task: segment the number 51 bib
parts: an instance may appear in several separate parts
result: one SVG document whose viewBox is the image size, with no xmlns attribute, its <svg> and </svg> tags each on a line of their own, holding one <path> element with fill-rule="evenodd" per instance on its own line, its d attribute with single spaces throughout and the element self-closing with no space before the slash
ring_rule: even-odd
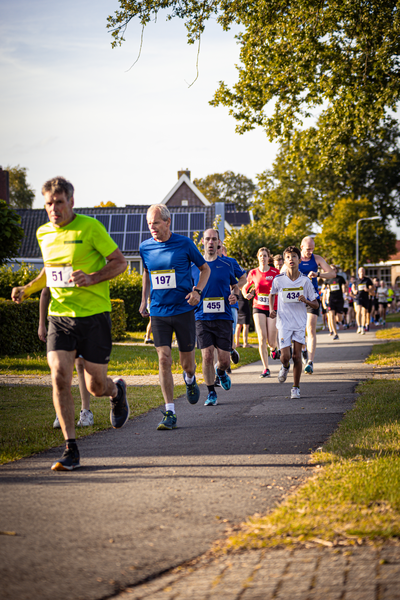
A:
<svg viewBox="0 0 400 600">
<path fill-rule="evenodd" d="M 47 287 L 52 288 L 56 288 L 75 287 L 75 282 L 69 282 L 73 269 L 72 265 L 54 265 L 45 267 L 46 275 L 46 283 Z"/>
</svg>

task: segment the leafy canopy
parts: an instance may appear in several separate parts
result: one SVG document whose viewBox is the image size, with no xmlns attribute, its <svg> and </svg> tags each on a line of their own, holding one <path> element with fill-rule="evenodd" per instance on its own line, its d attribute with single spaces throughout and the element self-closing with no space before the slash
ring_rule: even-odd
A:
<svg viewBox="0 0 400 600">
<path fill-rule="evenodd" d="M 208 19 L 215 18 L 226 31 L 234 23 L 243 29 L 238 36 L 241 63 L 238 67 L 238 81 L 231 89 L 222 81 L 211 104 L 228 106 L 237 123 L 237 131 L 242 133 L 261 125 L 269 137 L 283 142 L 296 141 L 301 134 L 301 147 L 319 147 L 321 165 L 329 163 L 336 167 L 345 159 L 349 141 L 352 137 L 363 140 L 384 119 L 388 110 L 395 110 L 400 96 L 400 20 L 398 0 L 321 0 L 317 3 L 306 0 L 119 0 L 120 10 L 108 18 L 108 26 L 113 36 L 113 46 L 124 41 L 124 32 L 131 19 L 137 18 L 143 26 L 156 18 L 159 10 L 167 10 L 167 19 L 178 18 L 184 20 L 188 33 L 188 42 L 192 43 L 201 37 Z M 304 120 L 319 114 L 319 126 L 303 132 Z"/>
<path fill-rule="evenodd" d="M 197 187 L 211 203 L 222 202 L 234 203 L 239 210 L 248 210 L 255 191 L 256 187 L 252 180 L 243 175 L 235 173 L 231 171 L 227 171 L 224 173 L 217 173 L 211 174 L 203 178 L 195 179 L 193 182 Z"/>
<path fill-rule="evenodd" d="M 5 170 L 9 172 L 9 180 L 10 206 L 14 208 L 27 209 L 32 208 L 35 197 L 35 193 L 27 181 L 27 169 L 18 165 L 14 167 L 7 166 Z"/>
<path fill-rule="evenodd" d="M 20 224 L 21 219 L 14 209 L 10 208 L 5 201 L 0 199 L 0 265 L 4 264 L 18 255 L 19 249 L 24 236 L 24 232 Z"/>
</svg>

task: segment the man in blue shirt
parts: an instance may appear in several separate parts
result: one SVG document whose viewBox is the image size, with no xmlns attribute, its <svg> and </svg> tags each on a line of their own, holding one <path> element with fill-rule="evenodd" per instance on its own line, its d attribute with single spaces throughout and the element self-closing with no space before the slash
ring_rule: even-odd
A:
<svg viewBox="0 0 400 600">
<path fill-rule="evenodd" d="M 204 379 L 208 389 L 208 396 L 205 402 L 206 406 L 217 405 L 217 396 L 214 385 L 214 377 L 217 376 L 223 389 L 229 390 L 231 386 L 231 380 L 226 372 L 230 364 L 230 354 L 232 347 L 232 324 L 233 320 L 231 307 L 237 302 L 239 290 L 233 270 L 229 262 L 219 257 L 217 253 L 219 241 L 218 231 L 210 228 L 203 233 L 204 256 L 211 270 L 210 276 L 203 291 L 202 300 L 195 308 L 196 332 L 198 345 L 202 353 L 202 367 Z M 196 286 L 201 272 L 196 266 L 192 266 L 192 274 Z M 214 352 L 216 348 L 218 361 L 214 372 Z"/>
<path fill-rule="evenodd" d="M 154 343 L 158 354 L 160 383 L 166 407 L 164 417 L 156 429 L 175 429 L 177 421 L 174 403 L 174 384 L 171 369 L 172 365 L 171 346 L 174 331 L 178 344 L 181 365 L 184 371 L 183 376 L 186 384 L 188 401 L 195 405 L 201 395 L 195 377 L 195 329 L 194 308 L 199 302 L 211 270 L 193 242 L 187 237 L 172 233 L 170 229 L 171 217 L 168 209 L 164 204 L 151 205 L 147 212 L 147 221 L 152 237 L 141 244 L 139 248 L 144 267 L 143 276 L 142 299 L 139 311 L 143 317 L 149 316 L 147 308 L 147 299 L 150 294 L 150 312 Z M 200 275 L 197 286 L 193 286 L 191 271 L 192 262 L 200 269 Z"/>
</svg>

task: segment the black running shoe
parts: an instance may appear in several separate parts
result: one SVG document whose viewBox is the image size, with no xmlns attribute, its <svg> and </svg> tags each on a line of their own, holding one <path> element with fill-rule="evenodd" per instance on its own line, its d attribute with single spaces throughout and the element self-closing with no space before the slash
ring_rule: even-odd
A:
<svg viewBox="0 0 400 600">
<path fill-rule="evenodd" d="M 113 428 L 120 428 L 124 426 L 128 419 L 130 414 L 130 409 L 127 401 L 126 394 L 126 384 L 124 380 L 120 378 L 118 378 L 113 381 L 117 385 L 118 391 L 118 395 L 114 398 L 110 398 L 111 409 L 110 414 L 110 420 Z"/>
<path fill-rule="evenodd" d="M 277 348 L 276 348 L 271 352 L 271 356 L 273 360 L 279 360 L 281 354 L 279 349 Z"/>
<path fill-rule="evenodd" d="M 233 363 L 233 364 L 237 365 L 240 359 L 240 356 L 236 349 L 232 349 L 230 355 L 231 355 L 231 359 Z"/>
<path fill-rule="evenodd" d="M 163 417 L 162 421 L 158 424 L 157 429 L 158 430 L 171 430 L 175 428 L 177 428 L 177 418 L 175 414 L 171 411 L 166 411 L 165 413 L 161 411 L 164 416 Z"/>
<path fill-rule="evenodd" d="M 80 459 L 78 447 L 75 445 L 72 447 L 66 447 L 62 456 L 60 460 L 55 462 L 50 469 L 57 471 L 70 471 L 77 468 L 81 467 L 79 460 Z"/>
<path fill-rule="evenodd" d="M 220 380 L 218 376 L 216 376 L 214 383 L 214 387 L 221 387 L 221 385 Z"/>
<path fill-rule="evenodd" d="M 197 403 L 199 399 L 200 395 L 200 390 L 196 381 L 195 375 L 191 384 L 187 384 L 185 377 L 185 373 L 183 373 L 183 377 L 186 385 L 186 394 L 188 402 L 193 405 Z"/>
</svg>

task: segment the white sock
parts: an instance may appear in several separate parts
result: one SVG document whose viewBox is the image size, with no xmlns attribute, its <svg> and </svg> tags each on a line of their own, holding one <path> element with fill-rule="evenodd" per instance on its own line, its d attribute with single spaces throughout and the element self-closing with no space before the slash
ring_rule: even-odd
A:
<svg viewBox="0 0 400 600">
<path fill-rule="evenodd" d="M 166 403 L 165 406 L 166 407 L 166 411 L 172 411 L 175 415 L 175 408 L 174 403 Z"/>
<path fill-rule="evenodd" d="M 193 383 L 194 379 L 194 375 L 191 377 L 189 377 L 185 372 L 185 382 L 189 385 L 191 385 Z"/>
</svg>

